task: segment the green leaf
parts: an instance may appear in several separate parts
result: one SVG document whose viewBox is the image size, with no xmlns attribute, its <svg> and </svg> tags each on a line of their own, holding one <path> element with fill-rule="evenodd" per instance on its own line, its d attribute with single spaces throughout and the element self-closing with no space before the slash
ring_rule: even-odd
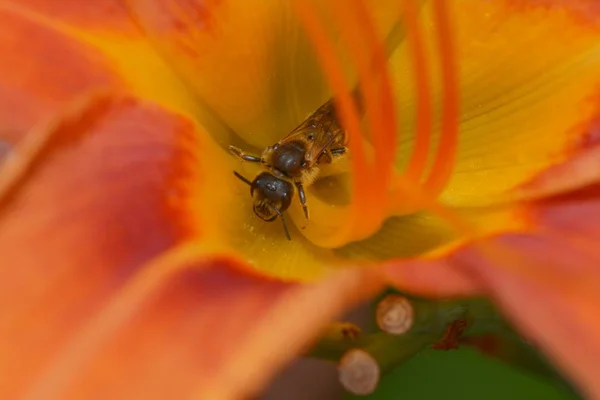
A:
<svg viewBox="0 0 600 400">
<path fill-rule="evenodd" d="M 383 377 L 376 392 L 370 396 L 362 397 L 347 395 L 345 399 L 384 400 L 425 400 L 429 399 L 492 400 L 575 400 L 580 399 L 563 386 L 511 367 L 493 359 L 483 356 L 474 349 L 461 349 L 451 351 L 424 350 Z"/>
</svg>

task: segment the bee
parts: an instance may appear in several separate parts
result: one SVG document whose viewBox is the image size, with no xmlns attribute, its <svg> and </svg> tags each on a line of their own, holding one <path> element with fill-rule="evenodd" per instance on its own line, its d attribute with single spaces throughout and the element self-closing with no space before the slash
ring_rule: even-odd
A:
<svg viewBox="0 0 600 400">
<path fill-rule="evenodd" d="M 263 164 L 265 170 L 260 172 L 252 182 L 234 170 L 235 176 L 245 183 L 250 186 L 250 193 L 253 199 L 253 211 L 260 219 L 269 222 L 280 217 L 287 240 L 291 240 L 283 214 L 290 206 L 296 191 L 306 219 L 310 218 L 306 198 L 305 189 L 317 179 L 322 165 L 331 163 L 347 153 L 346 142 L 346 132 L 341 126 L 336 115 L 333 100 L 329 100 L 281 140 L 265 149 L 261 156 L 247 154 L 235 146 L 229 146 L 230 152 L 244 161 Z"/>
</svg>

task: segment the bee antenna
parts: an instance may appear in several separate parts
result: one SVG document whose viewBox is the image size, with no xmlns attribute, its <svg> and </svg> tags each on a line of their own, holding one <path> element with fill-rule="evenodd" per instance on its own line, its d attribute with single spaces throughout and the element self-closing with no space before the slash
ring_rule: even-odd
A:
<svg viewBox="0 0 600 400">
<path fill-rule="evenodd" d="M 246 178 L 236 171 L 233 171 L 234 175 L 243 182 L 250 186 L 253 184 Z"/>
<path fill-rule="evenodd" d="M 291 237 L 285 221 L 285 219 L 283 215 L 277 207 L 270 205 L 269 205 L 278 215 L 281 219 L 283 228 L 287 239 L 290 241 L 291 241 Z"/>
</svg>

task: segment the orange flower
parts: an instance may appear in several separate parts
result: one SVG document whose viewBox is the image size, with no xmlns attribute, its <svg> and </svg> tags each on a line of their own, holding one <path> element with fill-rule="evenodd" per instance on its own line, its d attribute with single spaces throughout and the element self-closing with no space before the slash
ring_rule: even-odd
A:
<svg viewBox="0 0 600 400">
<path fill-rule="evenodd" d="M 600 361 L 598 238 L 597 218 L 600 213 L 598 95 L 600 52 L 600 9 L 594 0 L 376 2 L 293 2 L 169 0 L 53 0 L 0 0 L 0 55 L 0 129 L 6 154 L 0 173 L 0 252 L 3 256 L 0 297 L 0 393 L 3 398 L 163 398 L 167 397 L 242 398 L 258 392 L 278 368 L 310 345 L 330 321 L 356 302 L 369 298 L 387 283 L 420 296 L 449 297 L 485 294 L 493 298 L 519 331 L 542 349 L 587 396 L 600 398 L 600 386 L 595 377 Z M 279 224 L 265 223 L 254 216 L 248 189 L 231 174 L 235 168 L 250 178 L 257 170 L 226 153 L 228 144 L 257 152 L 280 139 L 332 95 L 350 140 L 350 157 L 329 169 L 307 192 L 311 216 L 307 226 L 297 200 L 289 211 L 293 241 L 287 241 Z M 362 90 L 367 117 L 362 123 L 348 93 L 356 81 Z M 457 315 L 443 339 L 449 343 L 465 328 L 463 314 Z M 343 361 L 348 365 L 364 356 L 382 365 L 377 353 L 348 352 Z M 418 346 L 443 338 L 439 331 Z"/>
</svg>

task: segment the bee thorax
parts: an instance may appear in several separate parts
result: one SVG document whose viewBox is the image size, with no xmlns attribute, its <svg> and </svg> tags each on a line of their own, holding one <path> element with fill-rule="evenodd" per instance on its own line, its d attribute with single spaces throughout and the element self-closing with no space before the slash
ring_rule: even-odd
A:
<svg viewBox="0 0 600 400">
<path fill-rule="evenodd" d="M 305 165 L 305 160 L 306 148 L 305 144 L 299 141 L 293 141 L 295 142 L 284 143 L 271 153 L 271 164 L 273 168 L 290 177 L 296 176 L 301 173 Z"/>
</svg>

